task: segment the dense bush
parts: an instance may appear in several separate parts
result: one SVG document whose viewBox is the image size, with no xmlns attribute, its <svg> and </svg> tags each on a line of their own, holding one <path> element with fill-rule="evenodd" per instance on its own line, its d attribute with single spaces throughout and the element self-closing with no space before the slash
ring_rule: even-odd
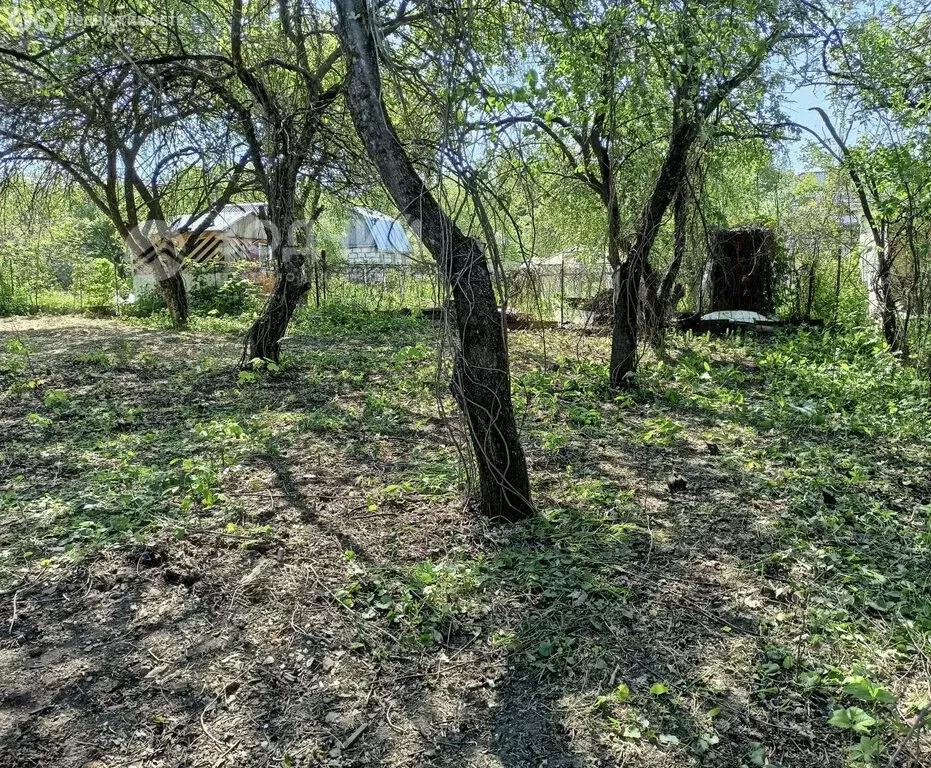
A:
<svg viewBox="0 0 931 768">
<path fill-rule="evenodd" d="M 236 316 L 256 309 L 260 306 L 261 288 L 247 276 L 248 263 L 236 262 L 228 265 L 226 270 L 218 273 L 214 267 L 193 264 L 187 270 L 191 278 L 189 296 L 191 309 L 196 312 L 226 316 Z"/>
<path fill-rule="evenodd" d="M 128 290 L 127 280 L 120 277 L 117 269 L 112 262 L 104 258 L 96 258 L 76 262 L 73 266 L 71 274 L 71 290 L 77 297 L 81 306 L 95 312 L 114 313 L 118 297 Z"/>
<path fill-rule="evenodd" d="M 28 303 L 22 290 L 19 289 L 12 273 L 12 269 L 6 270 L 0 268 L 0 316 L 6 316 L 25 313 L 28 309 Z"/>
</svg>

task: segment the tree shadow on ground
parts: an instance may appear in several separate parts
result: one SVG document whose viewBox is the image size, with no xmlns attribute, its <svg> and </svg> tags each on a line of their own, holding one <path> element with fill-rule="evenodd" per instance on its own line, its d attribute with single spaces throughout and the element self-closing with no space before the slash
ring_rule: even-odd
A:
<svg viewBox="0 0 931 768">
<path fill-rule="evenodd" d="M 225 482 L 238 504 L 238 526 L 208 516 L 178 532 L 173 517 L 135 534 L 145 543 L 79 550 L 87 560 L 36 570 L 2 596 L 5 609 L 19 613 L 0 651 L 4 697 L 0 720 L 0 765 L 203 766 L 492 766 L 687 765 L 843 765 L 852 739 L 825 724 L 834 701 L 819 687 L 805 693 L 785 683 L 799 669 L 782 666 L 805 647 L 775 642 L 778 615 L 805 616 L 808 573 L 796 573 L 783 556 L 792 539 L 773 527 L 781 514 L 799 522 L 824 513 L 820 481 L 800 507 L 732 442 L 713 455 L 701 441 L 671 438 L 669 444 L 635 439 L 652 415 L 677 409 L 694 433 L 763 428 L 736 415 L 636 404 L 618 417 L 626 432 L 578 432 L 564 452 L 545 451 L 528 440 L 541 518 L 509 530 L 486 525 L 447 491 L 428 493 L 417 483 L 427 458 L 437 461 L 447 435 L 420 412 L 388 407 L 377 424 L 357 418 L 367 393 L 385 394 L 398 384 L 382 370 L 363 387 L 338 378 L 346 360 L 336 353 L 317 368 L 260 380 L 240 401 L 228 394 L 236 378 L 227 360 L 198 372 L 153 366 L 150 381 L 164 386 L 150 412 L 123 431 L 131 435 L 176 430 L 188 419 L 176 406 L 201 397 L 204 420 L 241 420 L 251 412 L 288 421 L 332 409 L 295 438 L 276 437 L 249 448 Z M 832 549 L 852 531 L 870 566 L 888 577 L 889 530 L 845 524 L 808 529 L 811 548 Z M 56 477 L 54 456 L 30 466 L 6 466 L 3 481 L 28 471 L 41 482 Z M 69 388 L 89 362 L 70 370 L 48 369 Z M 837 508 L 848 512 L 867 497 L 840 493 Z M 73 496 L 86 479 L 76 470 L 63 478 Z M 840 570 L 815 575 L 832 587 L 845 576 Z M 665 483 L 671 473 L 683 475 L 687 485 L 675 491 Z M 44 433 L 44 446 L 60 444 L 64 431 Z M 331 451 L 323 464 L 302 442 Z M 133 392 L 114 391 L 113 400 L 136 403 Z M 900 489 L 879 489 L 874 498 L 891 497 Z M 410 480 L 411 490 L 382 491 Z"/>
</svg>

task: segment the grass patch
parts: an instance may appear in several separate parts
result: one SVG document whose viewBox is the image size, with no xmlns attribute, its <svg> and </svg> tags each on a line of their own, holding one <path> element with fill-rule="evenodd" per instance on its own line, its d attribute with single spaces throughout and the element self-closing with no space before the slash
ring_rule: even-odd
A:
<svg viewBox="0 0 931 768">
<path fill-rule="evenodd" d="M 290 595 L 276 626 L 289 633 L 305 610 L 329 606 L 325 626 L 345 626 L 341 650 L 402 680 L 450 676 L 453 691 L 480 691 L 490 704 L 470 727 L 487 734 L 521 728 L 507 719 L 525 698 L 559 724 L 557 740 L 596 760 L 638 760 L 638 764 L 795 765 L 828 751 L 830 765 L 878 765 L 895 753 L 920 755 L 928 702 L 931 606 L 931 404 L 927 384 L 893 360 L 870 334 L 827 335 L 803 332 L 767 340 L 674 337 L 664 356 L 645 360 L 632 391 L 613 392 L 606 386 L 606 339 L 551 333 L 545 351 L 534 333 L 511 335 L 515 399 L 540 515 L 512 528 L 487 527 L 466 509 L 460 489 L 469 472 L 453 442 L 463 434 L 441 374 L 435 327 L 415 317 L 333 306 L 300 316 L 281 365 L 240 372 L 236 367 L 243 321 L 214 318 L 184 334 L 151 330 L 158 325 L 99 323 L 86 335 L 54 325 L 6 335 L 0 353 L 3 442 L 0 460 L 0 589 L 56 578 L 68 583 L 117 556 L 166 563 L 186 552 L 210 562 L 221 596 L 210 605 L 236 606 L 260 567 L 241 558 L 264 558 L 283 573 L 275 592 Z M 191 589 L 196 577 L 176 569 L 170 579 Z"/>
</svg>

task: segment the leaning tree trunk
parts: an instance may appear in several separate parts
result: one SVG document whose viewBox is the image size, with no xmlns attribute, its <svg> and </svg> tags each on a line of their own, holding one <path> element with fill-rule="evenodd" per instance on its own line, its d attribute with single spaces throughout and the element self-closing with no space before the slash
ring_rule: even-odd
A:
<svg viewBox="0 0 931 768">
<path fill-rule="evenodd" d="M 686 249 L 687 197 L 684 183 L 679 189 L 673 205 L 674 237 L 673 258 L 660 281 L 659 274 L 648 268 L 648 274 L 646 290 L 646 304 L 644 314 L 649 343 L 654 347 L 660 347 L 665 337 L 665 331 L 675 307 L 683 294 L 682 287 L 676 282 L 684 259 Z"/>
<path fill-rule="evenodd" d="M 285 338 L 292 316 L 310 287 L 305 275 L 303 255 L 293 253 L 283 256 L 276 279 L 274 289 L 260 315 L 247 333 L 244 362 L 258 359 L 279 362 L 281 353 L 281 340 Z"/>
<path fill-rule="evenodd" d="M 482 242 L 464 234 L 436 202 L 412 164 L 389 119 L 381 99 L 381 84 L 373 23 L 366 0 L 337 0 L 341 37 L 349 58 L 347 100 L 353 123 L 394 202 L 437 261 L 441 275 L 452 290 L 459 347 L 455 358 L 451 389 L 465 415 L 479 475 L 482 513 L 489 517 L 515 521 L 533 515 L 528 474 L 513 410 L 506 339 Z"/>
<path fill-rule="evenodd" d="M 688 153 L 698 135 L 699 125 L 695 119 L 678 121 L 674 126 L 665 157 L 655 185 L 641 212 L 632 245 L 623 264 L 617 272 L 610 370 L 611 386 L 618 387 L 626 385 L 637 365 L 641 284 L 651 251 L 666 211 L 674 199 L 686 173 Z"/>
<path fill-rule="evenodd" d="M 293 239 L 293 216 L 294 194 L 282 194 L 270 205 L 272 230 L 270 240 L 274 249 L 272 262 L 275 266 L 275 283 L 274 288 L 260 315 L 247 333 L 243 362 L 248 362 L 255 359 L 280 361 L 281 344 L 294 313 L 310 287 L 306 272 L 303 250 Z"/>
<path fill-rule="evenodd" d="M 674 202 L 674 251 L 673 260 L 667 270 L 660 288 L 658 300 L 661 316 L 666 323 L 671 316 L 676 305 L 683 295 L 682 287 L 676 282 L 685 257 L 687 245 L 687 206 L 688 198 L 684 186 L 681 186 Z"/>
<path fill-rule="evenodd" d="M 126 235 L 126 243 L 132 255 L 134 271 L 141 274 L 150 274 L 153 279 L 156 291 L 165 302 L 174 327 L 183 328 L 189 320 L 189 307 L 186 287 L 183 278 L 182 259 L 174 245 L 169 239 L 158 234 L 146 234 L 137 228 Z"/>
<path fill-rule="evenodd" d="M 908 347 L 900 331 L 894 293 L 892 286 L 892 255 L 887 222 L 876 216 L 870 199 L 875 199 L 875 188 L 857 170 L 857 166 L 845 141 L 839 134 L 825 111 L 818 107 L 811 108 L 818 113 L 835 142 L 840 149 L 850 177 L 858 196 L 863 214 L 869 226 L 876 252 L 877 270 L 867 284 L 867 288 L 873 295 L 868 298 L 870 315 L 878 315 L 886 341 L 892 352 L 903 353 Z"/>
</svg>

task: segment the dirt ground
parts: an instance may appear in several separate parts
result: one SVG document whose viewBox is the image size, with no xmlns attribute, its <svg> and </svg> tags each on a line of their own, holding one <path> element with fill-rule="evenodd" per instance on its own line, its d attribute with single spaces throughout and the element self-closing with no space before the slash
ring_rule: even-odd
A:
<svg viewBox="0 0 931 768">
<path fill-rule="evenodd" d="M 846 765 L 851 739 L 825 721 L 837 702 L 819 693 L 760 696 L 759 666 L 773 660 L 773 648 L 808 641 L 799 627 L 773 640 L 778 614 L 804 615 L 797 570 L 767 566 L 776 546 L 771 525 L 786 503 L 761 496 L 735 467 L 748 437 L 729 426 L 683 415 L 687 436 L 670 443 L 579 435 L 555 451 L 527 448 L 540 507 L 568 507 L 565 496 L 602 483 L 635 493 L 596 524 L 554 521 L 519 534 L 483 523 L 454 491 L 418 491 L 424 465 L 456 458 L 428 385 L 398 408 L 396 379 L 411 339 L 388 337 L 378 342 L 308 341 L 317 357 L 252 385 L 237 376 L 238 342 L 230 336 L 146 330 L 109 321 L 62 317 L 2 321 L 0 340 L 23 339 L 28 349 L 0 397 L 0 551 L 0 766 L 75 768 L 164 768 L 176 766 L 472 766 L 478 767 Z M 219 501 L 203 494 L 188 505 L 170 479 L 181 458 L 198 461 L 197 423 L 231 418 L 265 442 L 228 438 L 235 456 L 218 464 Z M 362 412 L 392 421 L 392 427 L 360 433 L 321 421 Z M 931 765 L 930 741 L 919 733 L 896 755 L 898 765 Z M 903 690 L 930 673 L 928 657 L 915 653 L 899 673 Z M 652 405 L 636 405 L 622 414 L 626 428 L 645 431 L 656 414 Z M 404 581 L 426 562 L 444 569 L 427 592 Z M 67 392 L 65 405 L 10 383 L 42 380 L 34 389 Z M 608 402 L 591 421 L 600 430 L 618 406 Z M 353 364 L 372 366 L 358 387 L 349 380 Z M 642 706 L 634 713 L 624 701 L 621 683 Z M 410 477 L 416 490 L 391 490 L 400 477 Z M 386 619 L 386 594 L 401 618 Z M 424 619 L 426 607 L 454 618 Z M 422 643 L 411 642 L 411 627 L 428 635 Z"/>
</svg>

